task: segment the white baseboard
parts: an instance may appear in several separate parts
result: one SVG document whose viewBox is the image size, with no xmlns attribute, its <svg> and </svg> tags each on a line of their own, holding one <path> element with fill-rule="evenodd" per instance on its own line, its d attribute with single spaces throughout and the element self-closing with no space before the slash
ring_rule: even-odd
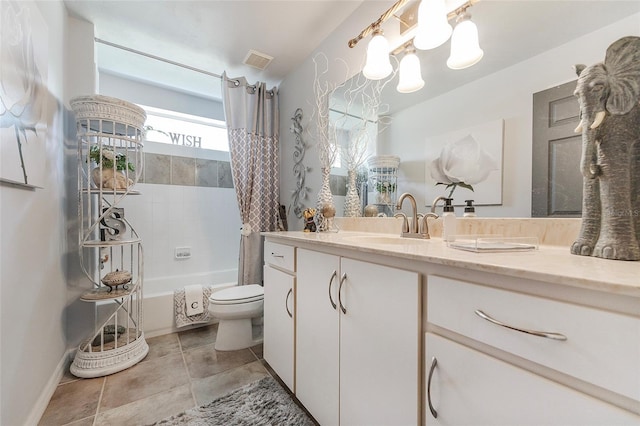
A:
<svg viewBox="0 0 640 426">
<path fill-rule="evenodd" d="M 42 417 L 58 385 L 64 374 L 66 367 L 71 361 L 76 349 L 72 347 L 72 349 L 67 350 L 59 362 L 47 383 L 43 388 L 38 399 L 32 408 L 30 413 L 25 423 L 24 424 L 28 426 L 36 426 Z"/>
</svg>

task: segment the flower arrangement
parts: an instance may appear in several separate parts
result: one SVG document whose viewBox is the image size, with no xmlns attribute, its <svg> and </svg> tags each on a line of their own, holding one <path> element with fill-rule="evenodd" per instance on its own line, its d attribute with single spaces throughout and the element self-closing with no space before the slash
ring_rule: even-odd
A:
<svg viewBox="0 0 640 426">
<path fill-rule="evenodd" d="M 376 191 L 379 193 L 391 193 L 395 191 L 396 187 L 394 183 L 386 181 L 379 181 L 377 182 L 376 183 Z"/>
<path fill-rule="evenodd" d="M 115 163 L 115 169 L 119 171 L 128 170 L 133 172 L 135 169 L 134 165 L 130 162 L 128 162 L 125 154 L 116 152 L 112 148 L 106 147 L 101 148 L 95 145 L 90 148 L 89 158 L 98 165 L 102 164 L 102 167 L 106 169 L 113 169 Z"/>
</svg>

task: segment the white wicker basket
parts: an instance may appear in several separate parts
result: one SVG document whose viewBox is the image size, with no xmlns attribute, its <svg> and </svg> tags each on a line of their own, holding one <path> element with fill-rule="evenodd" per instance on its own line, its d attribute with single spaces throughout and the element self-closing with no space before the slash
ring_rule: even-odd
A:
<svg viewBox="0 0 640 426">
<path fill-rule="evenodd" d="M 146 120 L 146 114 L 144 110 L 136 105 L 120 99 L 99 95 L 89 95 L 74 98 L 70 102 L 71 107 L 76 115 L 76 120 L 107 120 L 132 126 L 137 128 L 142 129 Z"/>
</svg>

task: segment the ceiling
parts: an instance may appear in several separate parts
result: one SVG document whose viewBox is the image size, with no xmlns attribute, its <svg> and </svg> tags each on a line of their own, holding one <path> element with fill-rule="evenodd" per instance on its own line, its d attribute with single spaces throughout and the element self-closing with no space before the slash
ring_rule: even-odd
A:
<svg viewBox="0 0 640 426">
<path fill-rule="evenodd" d="M 246 76 L 249 81 L 265 81 L 271 86 L 276 85 L 300 64 L 339 26 L 346 26 L 354 37 L 362 28 L 362 22 L 354 23 L 346 19 L 362 4 L 364 0 L 297 0 L 281 1 L 259 0 L 200 0 L 139 0 L 129 1 L 107 0 L 64 0 L 70 14 L 93 23 L 96 37 L 102 40 L 219 75 L 225 70 L 230 76 Z M 466 70 L 452 71 L 445 68 L 448 46 L 420 53 L 426 87 L 419 92 L 394 96 L 393 104 L 395 110 L 447 91 L 543 52 L 613 22 L 640 11 L 640 1 L 593 0 L 589 1 L 511 0 L 483 0 L 469 9 L 479 29 L 481 45 L 486 54 L 480 63 Z M 205 74 L 198 73 L 102 43 L 97 43 L 97 66 L 104 71 L 167 86 L 202 95 L 204 87 L 211 87 L 210 97 L 219 98 L 219 80 Z M 242 63 L 250 48 L 274 57 L 272 62 L 263 72 Z M 393 4 L 393 0 L 379 1 L 380 14 Z M 385 26 L 395 25 L 392 18 Z"/>
</svg>

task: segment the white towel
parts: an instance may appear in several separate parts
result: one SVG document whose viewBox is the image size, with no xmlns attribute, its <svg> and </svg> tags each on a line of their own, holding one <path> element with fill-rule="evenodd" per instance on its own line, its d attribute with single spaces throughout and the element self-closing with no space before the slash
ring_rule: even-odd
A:
<svg viewBox="0 0 640 426">
<path fill-rule="evenodd" d="M 185 287 L 186 316 L 192 316 L 204 313 L 203 293 L 203 289 L 202 285 L 190 285 Z"/>
</svg>

